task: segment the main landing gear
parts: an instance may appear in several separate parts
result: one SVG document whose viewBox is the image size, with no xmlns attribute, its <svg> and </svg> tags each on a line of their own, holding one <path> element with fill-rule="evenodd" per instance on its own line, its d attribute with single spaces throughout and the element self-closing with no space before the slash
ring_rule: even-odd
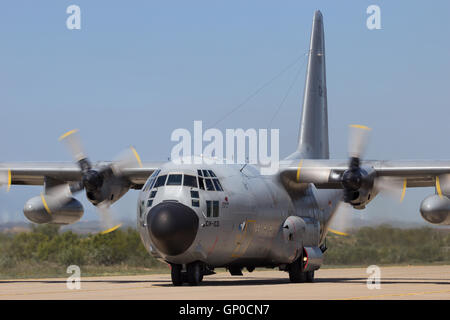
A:
<svg viewBox="0 0 450 320">
<path fill-rule="evenodd" d="M 314 271 L 303 271 L 304 267 L 303 268 L 302 257 L 300 257 L 292 263 L 288 265 L 289 278 L 291 282 L 296 283 L 310 282 L 314 282 Z"/>
<path fill-rule="evenodd" d="M 176 264 L 171 264 L 171 274 L 172 282 L 174 286 L 180 286 L 184 283 L 188 283 L 191 286 L 196 286 L 203 280 L 203 276 L 205 272 L 203 264 L 199 262 L 193 262 L 186 265 L 185 271 L 183 270 L 182 265 Z"/>
</svg>

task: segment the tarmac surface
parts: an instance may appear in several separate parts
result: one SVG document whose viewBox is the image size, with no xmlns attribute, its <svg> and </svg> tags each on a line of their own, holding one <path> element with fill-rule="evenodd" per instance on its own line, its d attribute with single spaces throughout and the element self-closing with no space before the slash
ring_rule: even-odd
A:
<svg viewBox="0 0 450 320">
<path fill-rule="evenodd" d="M 370 274 L 366 273 L 366 268 L 349 268 L 323 269 L 316 271 L 315 282 L 294 284 L 289 282 L 287 273 L 280 271 L 256 271 L 252 273 L 244 272 L 244 276 L 230 276 L 227 272 L 204 277 L 203 283 L 196 287 L 187 286 L 177 287 L 172 286 L 169 274 L 97 277 L 83 277 L 81 272 L 81 289 L 68 289 L 66 279 L 62 278 L 48 279 L 34 279 L 0 280 L 0 300 L 15 299 L 151 299 L 174 300 L 178 299 L 201 300 L 224 300 L 235 299 L 240 300 L 263 299 L 273 300 L 308 299 L 361 299 L 365 300 L 380 299 L 431 299 L 450 300 L 450 266 L 399 266 L 397 267 L 381 267 L 380 289 L 368 289 L 367 280 Z"/>
</svg>

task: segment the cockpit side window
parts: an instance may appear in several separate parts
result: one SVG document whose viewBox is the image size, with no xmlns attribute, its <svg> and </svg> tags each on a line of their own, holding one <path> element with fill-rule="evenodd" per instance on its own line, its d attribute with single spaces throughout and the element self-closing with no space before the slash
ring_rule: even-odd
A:
<svg viewBox="0 0 450 320">
<path fill-rule="evenodd" d="M 168 186 L 171 185 L 181 185 L 182 183 L 182 174 L 170 174 L 168 177 L 166 185 Z"/>
<path fill-rule="evenodd" d="M 197 188 L 198 187 L 197 183 L 197 179 L 196 176 L 188 175 L 184 175 L 184 179 L 183 184 L 184 186 L 188 186 Z"/>
<path fill-rule="evenodd" d="M 203 190 L 205 190 L 204 183 L 204 178 L 200 177 L 198 177 L 199 183 L 199 188 Z"/>
<path fill-rule="evenodd" d="M 212 177 L 216 177 L 215 173 L 211 170 L 208 170 L 209 175 Z"/>
<path fill-rule="evenodd" d="M 164 186 L 166 181 L 167 175 L 163 175 L 158 177 L 154 186 L 156 188 L 161 187 L 159 186 Z"/>
<path fill-rule="evenodd" d="M 205 179 L 206 187 L 208 191 L 215 191 L 213 184 L 211 180 L 212 179 Z"/>
<path fill-rule="evenodd" d="M 143 191 L 147 191 L 154 187 L 153 186 L 153 185 L 156 180 L 156 178 L 160 172 L 162 170 L 158 169 L 156 170 L 155 170 L 146 183 L 143 188 Z"/>
<path fill-rule="evenodd" d="M 203 176 L 202 171 L 203 170 L 197 170 L 198 175 L 201 177 Z"/>
<path fill-rule="evenodd" d="M 150 185 L 153 181 L 153 178 L 149 178 L 151 179 L 148 179 L 146 183 L 145 183 L 143 187 L 143 191 L 147 191 Z"/>
<path fill-rule="evenodd" d="M 212 179 L 212 180 L 217 191 L 223 191 L 223 189 L 218 179 Z"/>
<path fill-rule="evenodd" d="M 156 178 L 153 178 L 153 180 L 149 186 L 149 190 L 152 189 L 156 181 Z"/>
<path fill-rule="evenodd" d="M 202 170 L 203 172 L 203 176 L 205 177 L 209 177 L 209 174 L 207 170 Z"/>
</svg>

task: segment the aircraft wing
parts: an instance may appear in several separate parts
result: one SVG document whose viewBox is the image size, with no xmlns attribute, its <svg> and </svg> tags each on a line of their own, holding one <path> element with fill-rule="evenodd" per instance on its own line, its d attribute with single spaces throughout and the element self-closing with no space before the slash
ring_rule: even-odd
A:
<svg viewBox="0 0 450 320">
<path fill-rule="evenodd" d="M 361 162 L 361 167 L 373 169 L 376 177 L 381 177 L 396 178 L 406 182 L 406 187 L 432 187 L 436 186 L 436 177 L 450 173 L 450 160 L 422 160 L 410 161 L 394 160 L 374 161 L 368 160 Z M 349 160 L 297 160 L 289 163 L 280 164 L 280 173 L 282 180 L 292 183 L 300 183 L 298 184 L 313 183 L 317 188 L 332 189 L 342 189 L 340 178 L 345 171 L 349 168 Z"/>
<path fill-rule="evenodd" d="M 69 162 L 24 162 L 20 163 L 0 163 L 0 183 L 8 186 L 13 185 L 43 185 L 46 177 L 62 183 L 77 181 L 81 180 L 81 169 L 77 164 Z M 130 182 L 133 189 L 140 189 L 147 179 L 162 163 L 142 163 L 142 167 L 136 168 L 137 167 L 122 168 L 121 173 L 122 177 Z M 111 162 L 100 162 L 95 164 L 95 167 L 108 166 Z"/>
</svg>

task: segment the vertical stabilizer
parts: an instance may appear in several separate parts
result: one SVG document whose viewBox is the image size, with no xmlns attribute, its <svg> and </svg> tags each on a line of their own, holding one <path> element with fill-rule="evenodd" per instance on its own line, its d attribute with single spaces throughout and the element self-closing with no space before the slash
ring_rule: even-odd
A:
<svg viewBox="0 0 450 320">
<path fill-rule="evenodd" d="M 329 159 L 328 123 L 327 104 L 326 72 L 325 61 L 325 50 L 324 35 L 323 18 L 320 11 L 315 11 L 313 20 L 308 63 L 304 93 L 303 107 L 299 132 L 299 137 L 297 151 L 288 158 Z"/>
</svg>

